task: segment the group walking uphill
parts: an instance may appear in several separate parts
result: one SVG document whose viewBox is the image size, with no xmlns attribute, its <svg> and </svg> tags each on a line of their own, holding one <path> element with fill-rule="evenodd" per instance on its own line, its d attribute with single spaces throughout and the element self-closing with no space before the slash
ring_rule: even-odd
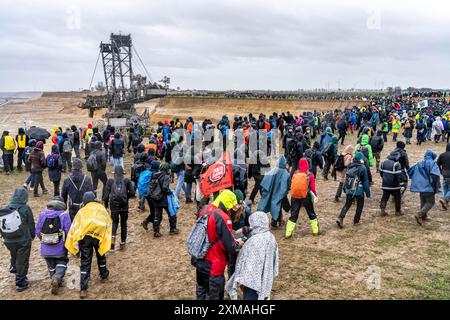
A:
<svg viewBox="0 0 450 320">
<path fill-rule="evenodd" d="M 271 232 L 281 228 L 285 239 L 292 241 L 299 236 L 300 212 L 304 207 L 309 221 L 308 228 L 313 236 L 323 236 L 324 218 L 318 208 L 320 192 L 322 185 L 333 186 L 337 189 L 331 198 L 337 204 L 345 197 L 341 209 L 336 211 L 337 230 L 345 228 L 345 217 L 355 202 L 354 226 L 362 224 L 366 199 L 373 198 L 375 188 L 380 188 L 382 195 L 379 201 L 379 216 L 389 216 L 388 203 L 391 195 L 395 204 L 395 216 L 403 216 L 402 205 L 408 185 L 412 193 L 420 193 L 420 206 L 411 218 L 414 224 L 423 225 L 431 219 L 429 214 L 443 185 L 443 196 L 439 201 L 444 211 L 448 209 L 450 197 L 450 146 L 439 156 L 430 148 L 417 164 L 410 166 L 407 150 L 416 132 L 417 145 L 438 144 L 450 140 L 450 115 L 446 98 L 436 98 L 420 101 L 405 97 L 374 97 L 358 106 L 330 112 L 281 113 L 235 116 L 234 121 L 225 114 L 216 124 L 210 119 L 196 121 L 190 116 L 184 122 L 178 118 L 159 122 L 154 132 L 146 137 L 137 123 L 128 131 L 108 125 L 103 131 L 89 124 L 86 129 L 55 127 L 47 149 L 46 140 L 27 135 L 27 130 L 20 129 L 15 139 L 5 130 L 0 141 L 4 171 L 9 175 L 14 174 L 14 155 L 18 153 L 17 172 L 24 166 L 28 174 L 23 187 L 16 190 L 10 203 L 0 210 L 0 232 L 11 255 L 10 272 L 16 274 L 16 289 L 21 292 L 29 287 L 27 277 L 32 242 L 36 235 L 40 241 L 41 253 L 47 264 L 52 294 L 59 294 L 71 254 L 80 258 L 80 298 L 87 296 L 92 260 L 95 251 L 101 281 L 109 279 L 106 253 L 111 250 L 125 250 L 127 246 L 129 217 L 135 200 L 141 214 L 146 216 L 140 224 L 145 231 L 150 230 L 156 241 L 164 241 L 166 232 L 171 236 L 179 236 L 178 218 L 181 206 L 195 213 L 194 225 L 188 237 L 187 246 L 196 275 L 196 298 L 202 300 L 223 300 L 226 292 L 233 299 L 269 299 L 279 263 L 277 240 Z M 28 190 L 32 190 L 35 198 L 48 193 L 44 180 L 46 169 L 53 188 L 53 195 L 45 197 L 46 207 L 39 215 L 35 225 L 32 209 L 28 204 Z M 395 143 L 395 149 L 386 151 L 389 138 Z M 382 186 L 376 186 L 374 176 L 379 174 Z M 126 169 L 124 159 L 133 163 Z M 166 214 L 168 229 L 162 224 Z M 357 140 L 349 144 L 349 137 Z"/>
</svg>

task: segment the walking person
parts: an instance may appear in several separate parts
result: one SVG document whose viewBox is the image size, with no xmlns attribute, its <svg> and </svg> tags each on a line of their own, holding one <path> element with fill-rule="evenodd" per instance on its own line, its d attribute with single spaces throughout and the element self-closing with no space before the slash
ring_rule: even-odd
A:
<svg viewBox="0 0 450 320">
<path fill-rule="evenodd" d="M 52 147 L 51 154 L 48 155 L 46 159 L 46 163 L 48 170 L 49 180 L 53 183 L 54 189 L 54 197 L 59 196 L 60 194 L 60 185 L 62 174 L 63 166 L 61 157 L 59 153 L 59 149 L 57 145 L 53 145 Z"/>
<path fill-rule="evenodd" d="M 62 198 L 58 196 L 48 202 L 46 210 L 42 211 L 39 215 L 38 221 L 36 225 L 36 233 L 41 242 L 41 255 L 45 260 L 47 264 L 48 270 L 51 280 L 51 293 L 55 295 L 57 294 L 59 289 L 62 285 L 63 278 L 64 278 L 69 260 L 67 250 L 65 247 L 65 242 L 71 226 L 71 222 L 69 214 L 66 211 L 67 207 Z"/>
<path fill-rule="evenodd" d="M 381 130 L 377 130 L 376 135 L 370 138 L 370 142 L 369 142 L 371 146 L 373 157 L 375 158 L 376 162 L 376 172 L 379 173 L 380 171 L 380 165 L 381 153 L 384 147 L 384 141 L 382 136 L 382 132 Z"/>
<path fill-rule="evenodd" d="M 67 172 L 66 171 L 68 167 L 70 173 L 72 169 L 72 158 L 73 144 L 71 140 L 69 138 L 66 132 L 62 133 L 62 138 L 58 145 L 61 153 L 63 164 L 63 172 Z"/>
<path fill-rule="evenodd" d="M 380 216 L 387 216 L 386 207 L 390 196 L 393 196 L 395 204 L 395 216 L 402 216 L 401 207 L 401 187 L 403 176 L 403 172 L 402 167 L 395 154 L 390 154 L 387 159 L 382 162 L 380 171 L 380 175 L 382 178 L 382 189 L 383 193 L 382 197 L 380 201 L 380 210 L 381 208 Z"/>
<path fill-rule="evenodd" d="M 73 135 L 73 149 L 75 153 L 75 157 L 78 159 L 82 159 L 80 157 L 80 148 L 81 142 L 80 135 L 79 131 L 75 125 L 72 125 L 71 128 Z"/>
<path fill-rule="evenodd" d="M 265 172 L 270 166 L 268 160 L 263 151 L 259 150 L 253 152 L 249 160 L 248 173 L 248 179 L 254 178 L 255 183 L 250 195 L 249 199 L 254 205 L 256 196 L 259 192 L 261 195 L 261 190 L 260 186 L 262 181 L 264 177 Z"/>
<path fill-rule="evenodd" d="M 344 185 L 346 172 L 348 167 L 349 167 L 353 160 L 354 148 L 351 144 L 345 147 L 343 151 L 337 158 L 334 165 L 334 169 L 336 172 L 337 179 L 339 182 L 337 190 L 335 195 L 334 202 L 338 202 L 341 197 Z"/>
<path fill-rule="evenodd" d="M 116 132 L 114 135 L 114 139 L 110 142 L 109 146 L 110 150 L 110 155 L 113 159 L 113 166 L 116 167 L 116 165 L 120 164 L 120 165 L 125 171 L 124 166 L 123 158 L 124 154 L 124 147 L 125 145 L 123 140 L 121 137 L 120 133 Z"/>
<path fill-rule="evenodd" d="M 438 164 L 436 162 L 437 155 L 431 150 L 427 150 L 424 156 L 424 160 L 419 162 L 408 170 L 408 174 L 411 180 L 411 185 L 410 190 L 414 193 L 419 193 L 420 199 L 420 210 L 414 217 L 419 225 L 423 225 L 424 221 L 429 220 L 428 213 L 433 207 L 435 203 L 435 195 L 441 192 L 440 177 L 440 172 Z"/>
<path fill-rule="evenodd" d="M 35 237 L 35 227 L 33 213 L 28 203 L 28 194 L 25 189 L 18 188 L 15 191 L 11 201 L 7 206 L 0 210 L 0 232 L 6 247 L 10 253 L 10 267 L 9 272 L 15 275 L 16 291 L 20 292 L 26 290 L 29 285 L 27 276 L 29 267 L 29 261 L 31 250 L 32 241 Z"/>
<path fill-rule="evenodd" d="M 21 171 L 22 169 L 22 165 L 25 164 L 24 157 L 24 151 L 27 146 L 30 139 L 29 138 L 26 134 L 24 129 L 19 127 L 18 132 L 18 136 L 17 134 L 15 138 L 17 145 L 17 152 L 18 156 L 17 163 L 17 169 Z"/>
<path fill-rule="evenodd" d="M 344 218 L 354 202 L 356 201 L 356 212 L 353 221 L 354 225 L 360 224 L 360 220 L 364 207 L 365 194 L 367 198 L 371 198 L 371 194 L 369 180 L 367 170 L 364 164 L 364 154 L 357 152 L 354 157 L 353 163 L 348 168 L 346 174 L 344 186 L 344 191 L 346 194 L 346 201 L 336 221 L 338 227 L 342 229 L 344 225 Z"/>
<path fill-rule="evenodd" d="M 24 151 L 24 158 L 25 168 L 26 172 L 29 172 L 28 178 L 25 181 L 23 186 L 25 190 L 29 190 L 27 188 L 34 189 L 34 177 L 32 173 L 31 172 L 31 162 L 30 155 L 32 151 L 36 145 L 37 141 L 34 139 L 30 139 L 27 146 Z"/>
<path fill-rule="evenodd" d="M 114 168 L 114 178 L 107 181 L 103 195 L 103 201 L 106 209 L 111 209 L 112 227 L 112 236 L 111 249 L 115 250 L 115 243 L 118 226 L 120 221 L 121 233 L 120 250 L 125 249 L 127 234 L 127 225 L 129 205 L 129 199 L 135 197 L 135 189 L 133 183 L 123 175 L 123 168 L 119 165 Z"/>
<path fill-rule="evenodd" d="M 448 143 L 446 147 L 446 151 L 444 153 L 440 154 L 437 160 L 437 164 L 439 167 L 441 174 L 443 177 L 443 196 L 439 201 L 441 205 L 444 210 L 448 210 L 448 203 L 450 199 L 450 143 Z"/>
<path fill-rule="evenodd" d="M 240 250 L 237 259 L 235 271 L 227 283 L 226 289 L 232 300 L 236 300 L 238 287 L 242 288 L 244 295 L 244 300 L 265 300 L 270 298 L 271 291 L 274 278 L 278 276 L 279 262 L 278 247 L 276 239 L 270 231 L 270 221 L 266 213 L 262 212 L 255 212 L 249 216 L 249 221 L 251 232 L 251 236 L 244 244 Z"/>
<path fill-rule="evenodd" d="M 88 159 L 86 163 L 87 169 L 91 174 L 94 192 L 97 196 L 98 182 L 101 181 L 102 183 L 104 191 L 108 179 L 106 172 L 107 159 L 105 154 L 102 150 L 102 141 L 96 141 L 91 147 L 91 152 Z"/>
<path fill-rule="evenodd" d="M 330 171 L 331 167 L 335 162 L 338 150 L 338 139 L 337 137 L 333 135 L 330 142 L 325 147 L 323 150 L 323 156 L 325 164 L 324 167 L 323 172 L 323 176 L 325 180 L 328 180 L 328 175 Z"/>
<path fill-rule="evenodd" d="M 106 253 L 111 249 L 112 229 L 112 221 L 105 207 L 96 200 L 95 194 L 92 192 L 86 192 L 83 196 L 83 206 L 75 216 L 66 240 L 65 246 L 71 254 L 76 255 L 80 252 L 80 298 L 83 299 L 87 297 L 88 281 L 89 283 L 93 255 L 95 251 L 101 281 L 104 282 L 109 276 L 109 271 L 107 268 Z"/>
<path fill-rule="evenodd" d="M 6 174 L 9 175 L 14 169 L 14 153 L 16 149 L 16 142 L 12 136 L 10 136 L 9 131 L 4 131 L 1 138 L 0 139 L 0 149 L 1 149 L 3 153 L 2 155 L 4 167 Z"/>
<path fill-rule="evenodd" d="M 37 141 L 35 148 L 31 151 L 30 155 L 31 167 L 31 173 L 33 174 L 34 184 L 34 197 L 39 197 L 38 191 L 40 185 L 44 194 L 48 194 L 48 190 L 45 187 L 43 177 L 43 172 L 47 165 L 45 155 L 43 149 L 44 145 L 42 141 Z"/>
</svg>

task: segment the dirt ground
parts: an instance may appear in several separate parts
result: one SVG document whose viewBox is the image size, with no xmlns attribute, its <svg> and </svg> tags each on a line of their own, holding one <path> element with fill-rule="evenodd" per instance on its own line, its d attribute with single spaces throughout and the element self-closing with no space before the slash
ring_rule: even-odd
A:
<svg viewBox="0 0 450 320">
<path fill-rule="evenodd" d="M 316 210 L 323 235 L 314 238 L 309 231 L 309 224 L 306 213 L 302 210 L 294 239 L 283 240 L 284 229 L 272 230 L 278 241 L 280 257 L 280 270 L 273 287 L 272 299 L 450 299 L 450 213 L 441 210 L 438 204 L 430 212 L 431 220 L 423 227 L 418 226 L 412 216 L 418 211 L 418 195 L 407 192 L 403 207 L 404 217 L 394 217 L 393 202 L 388 205 L 389 216 L 384 218 L 374 216 L 377 212 L 381 196 L 380 179 L 375 173 L 372 199 L 367 199 L 360 226 L 354 227 L 352 223 L 354 208 L 348 213 L 343 231 L 336 228 L 335 219 L 343 203 L 334 204 L 333 199 L 338 182 L 318 179 L 319 200 Z M 101 284 L 94 258 L 88 295 L 88 299 L 195 299 L 195 269 L 191 266 L 186 247 L 186 240 L 194 222 L 195 206 L 182 203 L 177 224 L 182 232 L 176 236 L 168 236 L 168 219 L 165 215 L 162 225 L 163 238 L 154 239 L 151 232 L 143 229 L 139 224 L 148 214 L 137 209 L 137 200 L 132 200 L 130 204 L 127 248 L 123 251 L 112 251 L 106 254 L 111 279 Z M 0 299 L 79 299 L 76 287 L 79 259 L 71 256 L 64 286 L 57 297 L 50 295 L 50 282 L 45 262 L 39 254 L 39 243 L 36 239 L 33 243 L 29 271 L 30 289 L 20 293 L 15 292 L 14 276 L 8 273 L 9 255 L 5 247 L 0 244 Z M 83 125 L 89 120 L 85 114 L 74 107 L 79 98 L 55 96 L 43 98 L 20 105 L 2 107 L 3 120 L 13 128 L 21 122 L 16 118 L 23 117 L 40 125 L 50 127 L 56 124 L 69 125 L 73 123 Z M 187 117 L 192 114 L 196 119 L 207 117 L 217 119 L 214 115 L 255 112 L 267 112 L 271 110 L 256 107 L 257 103 L 227 112 L 220 103 L 216 109 L 209 105 L 201 110 L 200 102 L 196 100 L 197 108 L 169 105 L 155 108 L 155 115 Z M 0 175 L 0 204 L 6 204 L 11 198 L 14 188 L 21 187 L 27 175 L 16 172 L 10 176 Z M 411 145 L 407 147 L 411 163 L 415 163 L 422 158 L 427 148 L 432 148 L 439 153 L 444 151 L 444 145 L 429 142 L 422 146 Z M 47 194 L 35 200 L 30 192 L 30 204 L 36 218 L 51 196 Z M 372 270 L 380 270 L 381 282 L 378 289 L 369 289 L 368 280 L 373 279 Z M 388 142 L 383 153 L 383 159 L 394 147 L 394 143 Z M 347 143 L 355 143 L 356 137 L 349 135 Z M 126 164 L 130 167 L 131 157 L 127 155 Z M 46 176 L 45 185 L 52 189 Z M 284 213 L 284 221 L 289 215 Z"/>
</svg>

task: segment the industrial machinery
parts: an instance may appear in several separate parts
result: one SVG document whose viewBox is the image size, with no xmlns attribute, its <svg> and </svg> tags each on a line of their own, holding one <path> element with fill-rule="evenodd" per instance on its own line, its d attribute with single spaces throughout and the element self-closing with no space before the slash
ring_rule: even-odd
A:
<svg viewBox="0 0 450 320">
<path fill-rule="evenodd" d="M 143 125 L 149 125 L 149 116 L 147 111 L 142 115 L 137 115 L 135 107 L 135 104 L 155 98 L 163 97 L 167 95 L 167 91 L 170 80 L 168 77 L 164 77 L 163 86 L 151 81 L 150 75 L 133 45 L 131 35 L 111 34 L 109 43 L 100 42 L 100 50 L 91 80 L 90 89 L 101 56 L 105 82 L 105 92 L 98 95 L 94 94 L 86 96 L 86 101 L 78 107 L 89 110 L 89 116 L 93 117 L 96 110 L 107 108 L 108 110 L 104 116 L 109 124 L 120 127 L 128 126 L 134 122 L 138 121 Z M 140 63 L 141 70 L 145 72 L 146 76 L 139 74 L 135 74 L 132 61 L 133 56 L 136 55 Z"/>
</svg>

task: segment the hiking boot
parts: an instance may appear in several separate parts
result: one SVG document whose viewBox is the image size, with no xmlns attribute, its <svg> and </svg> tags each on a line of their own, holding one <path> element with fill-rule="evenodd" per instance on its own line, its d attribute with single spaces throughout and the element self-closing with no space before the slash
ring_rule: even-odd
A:
<svg viewBox="0 0 450 320">
<path fill-rule="evenodd" d="M 119 251 L 120 250 L 125 250 L 126 246 L 126 243 L 120 243 Z"/>
<path fill-rule="evenodd" d="M 80 299 L 85 299 L 87 296 L 87 291 L 85 290 L 81 290 L 79 295 Z"/>
<path fill-rule="evenodd" d="M 27 289 L 28 289 L 29 285 L 30 284 L 26 283 L 22 285 L 17 285 L 16 287 L 16 291 L 19 292 L 21 292 Z"/>
<path fill-rule="evenodd" d="M 344 219 L 339 217 L 336 221 L 337 224 L 340 229 L 342 229 L 344 225 L 343 220 Z"/>
<path fill-rule="evenodd" d="M 355 220 L 353 223 L 354 226 L 360 226 L 361 224 L 361 222 L 359 221 L 356 222 Z"/>
<path fill-rule="evenodd" d="M 34 194 L 34 198 L 39 198 L 41 196 L 38 194 Z"/>
<path fill-rule="evenodd" d="M 395 216 L 400 217 L 398 216 L 402 216 L 405 214 L 403 212 L 399 211 L 400 212 L 395 212 Z"/>
<path fill-rule="evenodd" d="M 59 283 L 57 277 L 55 276 L 53 276 L 51 283 L 51 294 L 56 295 L 57 295 L 59 287 Z"/>
<path fill-rule="evenodd" d="M 444 199 L 440 199 L 439 201 L 443 209 L 444 210 L 448 210 L 448 204 Z"/>
<path fill-rule="evenodd" d="M 17 271 L 15 266 L 10 266 L 9 272 L 13 274 L 16 274 L 17 272 Z"/>
<path fill-rule="evenodd" d="M 179 234 L 179 230 L 177 229 L 172 229 L 174 230 L 170 230 L 169 234 L 171 235 L 175 235 Z"/>
<path fill-rule="evenodd" d="M 186 199 L 186 204 L 193 203 L 193 200 L 189 199 Z"/>
<path fill-rule="evenodd" d="M 420 213 L 419 213 L 414 216 L 417 222 L 421 227 L 423 223 L 422 218 Z"/>
<path fill-rule="evenodd" d="M 148 221 L 144 220 L 141 224 L 143 228 L 147 231 L 148 231 Z"/>
<path fill-rule="evenodd" d="M 115 250 L 115 244 L 113 243 L 111 243 L 111 250 Z"/>
<path fill-rule="evenodd" d="M 388 216 L 387 212 L 386 212 L 385 208 L 382 208 L 380 211 L 380 216 L 383 217 Z"/>
<path fill-rule="evenodd" d="M 335 196 L 334 201 L 335 203 L 339 202 L 339 197 Z"/>
<path fill-rule="evenodd" d="M 23 186 L 24 189 L 28 191 L 28 184 L 24 183 Z"/>
<path fill-rule="evenodd" d="M 422 217 L 422 220 L 425 221 L 431 221 L 431 219 L 428 215 L 424 215 L 426 216 Z"/>
<path fill-rule="evenodd" d="M 44 189 L 46 190 L 43 190 L 43 194 L 48 194 L 49 193 L 48 190 Z"/>
<path fill-rule="evenodd" d="M 158 238 L 162 236 L 163 235 L 159 232 L 155 232 L 154 234 L 154 238 Z"/>
</svg>

